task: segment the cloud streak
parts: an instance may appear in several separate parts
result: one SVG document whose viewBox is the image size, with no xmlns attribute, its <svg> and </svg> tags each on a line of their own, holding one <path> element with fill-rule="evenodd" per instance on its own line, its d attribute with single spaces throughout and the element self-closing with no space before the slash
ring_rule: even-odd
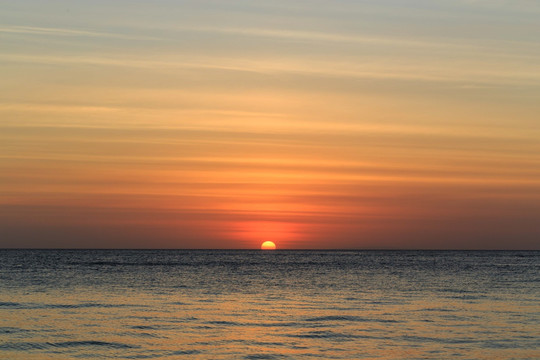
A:
<svg viewBox="0 0 540 360">
<path fill-rule="evenodd" d="M 501 84 L 516 85 L 521 84 L 538 85 L 540 78 L 540 74 L 532 69 L 509 69 L 504 71 L 481 69 L 480 64 L 471 68 L 451 67 L 428 65 L 409 66 L 396 64 L 358 63 L 336 62 L 309 60 L 305 61 L 297 60 L 288 60 L 276 62 L 269 60 L 248 60 L 237 58 L 220 58 L 218 62 L 211 58 L 201 58 L 189 60 L 182 59 L 174 60 L 157 60 L 125 57 L 121 56 L 111 57 L 98 57 L 91 55 L 81 55 L 51 56 L 20 54 L 0 54 L 0 61 L 12 63 L 44 64 L 51 65 L 78 65 L 139 68 L 151 71 L 158 69 L 170 69 L 213 70 L 275 75 L 284 74 L 310 76 L 320 76 L 365 79 L 388 79 L 408 81 L 422 81 L 452 83 L 462 83 Z"/>
<path fill-rule="evenodd" d="M 110 38 L 128 40 L 150 40 L 159 41 L 163 39 L 158 37 L 146 36 L 129 35 L 118 33 L 104 32 L 85 30 L 66 28 L 36 27 L 30 26 L 4 26 L 0 28 L 0 33 L 9 34 L 23 34 L 43 36 L 81 37 Z"/>
</svg>

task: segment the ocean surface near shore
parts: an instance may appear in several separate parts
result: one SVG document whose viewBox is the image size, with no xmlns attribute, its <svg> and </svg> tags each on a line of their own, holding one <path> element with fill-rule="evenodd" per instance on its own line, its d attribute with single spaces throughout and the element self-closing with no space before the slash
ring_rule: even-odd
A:
<svg viewBox="0 0 540 360">
<path fill-rule="evenodd" d="M 307 251 L 143 250 L 0 250 L 0 359 L 151 359 L 155 358 L 234 359 L 540 359 L 540 252 L 528 251 Z"/>
</svg>

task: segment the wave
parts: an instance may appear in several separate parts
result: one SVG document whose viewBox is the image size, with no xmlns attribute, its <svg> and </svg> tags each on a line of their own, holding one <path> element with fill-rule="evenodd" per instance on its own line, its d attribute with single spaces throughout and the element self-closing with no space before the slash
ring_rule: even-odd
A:
<svg viewBox="0 0 540 360">
<path fill-rule="evenodd" d="M 245 326 L 254 327 L 280 328 L 283 327 L 301 327 L 306 325 L 306 323 L 310 323 L 309 327 L 316 327 L 316 323 L 325 323 L 325 326 L 332 326 L 328 323 L 351 322 L 360 322 L 383 323 L 398 323 L 402 321 L 391 319 L 369 318 L 365 317 L 344 315 L 331 315 L 329 316 L 310 317 L 296 322 L 255 322 L 257 323 L 249 322 L 243 323 L 243 322 L 220 320 L 214 320 L 205 322 L 205 324 L 210 325 L 241 327 Z"/>
<path fill-rule="evenodd" d="M 144 305 L 120 304 L 89 303 L 69 304 L 50 304 L 28 303 L 4 302 L 0 302 L 0 308 L 21 309 L 70 309 L 93 308 L 110 308 L 133 307 L 147 307 Z"/>
<path fill-rule="evenodd" d="M 14 327 L 0 327 L 0 334 L 14 334 L 19 333 L 28 332 L 30 331 L 25 329 Z"/>
<path fill-rule="evenodd" d="M 405 341 L 411 343 L 423 343 L 421 344 L 430 343 L 453 344 L 467 344 L 478 343 L 478 341 L 474 339 L 470 338 L 459 338 L 437 337 L 431 337 L 411 335 L 405 335 L 400 337 Z"/>
<path fill-rule="evenodd" d="M 339 315 L 332 315 L 330 316 L 313 317 L 303 320 L 309 322 L 333 322 L 337 321 L 358 322 L 370 322 L 391 323 L 398 323 L 399 321 L 391 319 L 376 319 L 357 316 Z"/>
<path fill-rule="evenodd" d="M 248 325 L 255 325 L 261 327 L 296 327 L 300 326 L 300 323 L 296 322 L 273 322 L 269 323 L 265 323 L 247 324 Z"/>
<path fill-rule="evenodd" d="M 449 296 L 446 298 L 465 300 L 477 300 L 489 298 L 485 295 L 457 295 L 455 296 Z"/>
<path fill-rule="evenodd" d="M 368 321 L 367 319 L 356 316 L 349 316 L 336 315 L 332 316 L 327 316 L 313 317 L 305 319 L 304 321 L 311 322 L 315 322 L 336 321 Z"/>
<path fill-rule="evenodd" d="M 131 307 L 135 306 L 139 307 L 143 305 L 114 304 L 92 303 L 82 303 L 80 304 L 51 304 L 43 305 L 43 308 L 56 309 L 68 309 L 91 308 L 110 308 Z"/>
<path fill-rule="evenodd" d="M 179 267 L 183 266 L 188 267 L 203 267 L 208 266 L 212 267 L 219 266 L 231 266 L 238 267 L 238 260 L 224 261 L 220 260 L 218 261 L 138 261 L 134 262 L 122 261 L 93 261 L 71 262 L 67 262 L 67 265 L 86 266 L 104 266 L 119 267 L 123 266 L 132 267 L 152 267 L 156 266 L 173 267 Z M 246 262 L 242 262 L 242 266 L 259 266 L 264 264 L 264 262 Z M 300 264 L 296 263 L 293 265 L 321 265 L 317 263 L 310 264 L 312 263 Z"/>
<path fill-rule="evenodd" d="M 243 326 L 248 324 L 242 324 L 237 322 L 229 321 L 221 321 L 217 320 L 215 321 L 210 321 L 206 322 L 206 324 L 217 325 L 235 326 Z"/>
<path fill-rule="evenodd" d="M 169 355 L 173 356 L 176 355 L 189 355 L 200 354 L 201 352 L 201 351 L 193 349 L 194 350 L 180 350 L 171 352 Z"/>
<path fill-rule="evenodd" d="M 159 327 L 155 326 L 145 325 L 134 325 L 136 326 L 131 326 L 131 329 L 142 330 L 159 330 Z"/>
<path fill-rule="evenodd" d="M 62 348 L 85 347 L 97 347 L 111 349 L 126 349 L 139 348 L 139 346 L 121 343 L 113 342 L 109 342 L 90 340 L 85 341 L 76 341 L 54 342 L 23 342 L 15 343 L 15 342 L 0 344 L 0 349 L 5 350 L 17 350 L 21 351 L 36 350 L 44 350 L 54 348 Z"/>
<path fill-rule="evenodd" d="M 0 309 L 1 307 L 5 307 L 9 308 L 12 307 L 16 307 L 20 306 L 20 304 L 15 302 L 0 302 Z"/>
<path fill-rule="evenodd" d="M 360 336 L 351 334 L 334 332 L 325 330 L 323 331 L 313 331 L 301 334 L 284 334 L 283 336 L 295 338 L 300 338 L 321 339 L 347 340 L 357 339 Z"/>
<path fill-rule="evenodd" d="M 278 354 L 253 354 L 249 355 L 247 355 L 243 358 L 245 359 L 254 360 L 268 360 L 279 359 L 288 358 L 284 355 Z"/>
</svg>

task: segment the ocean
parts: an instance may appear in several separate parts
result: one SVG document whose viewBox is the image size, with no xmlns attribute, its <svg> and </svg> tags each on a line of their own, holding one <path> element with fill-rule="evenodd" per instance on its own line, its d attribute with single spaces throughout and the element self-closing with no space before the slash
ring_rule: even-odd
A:
<svg viewBox="0 0 540 360">
<path fill-rule="evenodd" d="M 7 359 L 309 359 L 539 359 L 540 354 L 540 252 L 528 251 L 341 251 L 109 250 L 0 250 L 0 359 Z"/>
</svg>

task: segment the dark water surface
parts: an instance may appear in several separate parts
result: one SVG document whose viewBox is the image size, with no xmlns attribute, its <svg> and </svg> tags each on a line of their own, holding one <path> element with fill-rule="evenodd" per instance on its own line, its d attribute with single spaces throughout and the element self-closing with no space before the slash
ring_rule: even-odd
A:
<svg viewBox="0 0 540 360">
<path fill-rule="evenodd" d="M 538 359 L 540 353 L 540 252 L 378 251 L 221 251 L 35 250 L 0 250 L 0 358 L 13 359 L 127 358 L 132 359 L 160 358 L 227 359 L 360 359 L 364 358 L 501 359 Z"/>
</svg>

